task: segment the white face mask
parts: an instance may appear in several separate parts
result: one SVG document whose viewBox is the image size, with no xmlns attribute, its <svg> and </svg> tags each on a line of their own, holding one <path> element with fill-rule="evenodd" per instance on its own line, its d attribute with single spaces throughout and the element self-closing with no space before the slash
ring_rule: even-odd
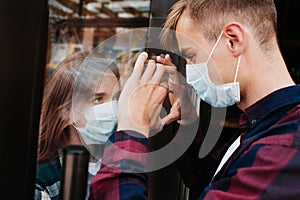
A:
<svg viewBox="0 0 300 200">
<path fill-rule="evenodd" d="M 234 82 L 221 85 L 217 85 L 212 82 L 209 76 L 208 69 L 208 63 L 215 49 L 221 38 L 223 31 L 222 31 L 206 62 L 197 64 L 190 64 L 186 65 L 186 73 L 187 83 L 193 87 L 196 91 L 199 97 L 204 101 L 215 107 L 225 107 L 230 106 L 240 101 L 240 89 L 239 84 L 236 80 L 239 67 L 240 61 L 241 56 L 239 56 L 236 70 L 234 80 Z"/>
<path fill-rule="evenodd" d="M 92 176 L 92 177 L 96 175 L 96 174 L 99 170 L 100 169 L 102 160 L 100 159 L 98 160 L 96 161 L 98 162 L 89 162 L 88 169 L 89 174 L 93 175 Z M 60 163 L 62 166 L 63 162 L 63 157 L 59 157 Z"/>
<path fill-rule="evenodd" d="M 94 176 L 95 174 L 96 176 L 96 174 L 99 170 L 101 166 L 101 159 L 100 159 L 96 162 L 89 162 L 88 171 L 90 174 Z"/>
<path fill-rule="evenodd" d="M 89 145 L 94 144 L 105 144 L 108 138 L 114 131 L 116 127 L 117 123 L 117 109 L 118 101 L 111 101 L 105 103 L 96 105 L 88 108 L 85 111 L 85 117 L 87 121 L 85 126 L 83 127 L 76 127 L 81 137 L 85 143 L 85 144 Z"/>
</svg>

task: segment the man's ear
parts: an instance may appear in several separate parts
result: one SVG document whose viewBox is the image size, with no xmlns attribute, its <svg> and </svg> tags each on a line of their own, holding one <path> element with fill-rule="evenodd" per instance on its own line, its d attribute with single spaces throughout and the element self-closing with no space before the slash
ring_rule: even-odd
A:
<svg viewBox="0 0 300 200">
<path fill-rule="evenodd" d="M 232 52 L 234 56 L 238 56 L 242 54 L 245 49 L 246 41 L 246 33 L 244 27 L 240 24 L 236 22 L 232 22 L 225 25 L 223 30 L 224 32 L 224 34 L 227 38 L 227 48 Z"/>
</svg>

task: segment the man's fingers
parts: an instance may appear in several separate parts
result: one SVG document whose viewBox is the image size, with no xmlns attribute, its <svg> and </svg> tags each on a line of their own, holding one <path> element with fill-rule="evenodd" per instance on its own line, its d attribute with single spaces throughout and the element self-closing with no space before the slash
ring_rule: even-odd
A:
<svg viewBox="0 0 300 200">
<path fill-rule="evenodd" d="M 172 90 L 168 90 L 170 91 L 168 97 L 169 95 L 169 99 L 172 106 L 175 102 L 176 102 L 177 98 L 175 94 L 174 94 Z"/>
<path fill-rule="evenodd" d="M 176 74 L 177 76 L 178 70 L 177 72 L 176 67 L 167 65 L 164 65 L 166 73 L 167 73 L 171 75 L 175 75 Z"/>
<path fill-rule="evenodd" d="M 172 60 L 169 54 L 165 54 L 167 55 L 161 55 L 156 57 L 156 61 L 162 64 L 172 66 L 176 67 L 175 66 L 172 62 Z"/>
<path fill-rule="evenodd" d="M 146 52 L 142 52 L 138 57 L 135 64 L 132 75 L 133 78 L 138 79 L 141 77 L 143 71 L 144 65 L 148 57 L 148 54 Z"/>
<path fill-rule="evenodd" d="M 140 83 L 142 85 L 144 84 L 150 80 L 151 80 L 152 77 L 156 69 L 156 64 L 154 60 L 149 60 L 145 70 L 142 76 Z"/>
<path fill-rule="evenodd" d="M 157 83 L 159 84 L 162 78 L 165 73 L 165 66 L 161 64 L 157 63 L 156 66 L 156 70 L 151 80 L 152 83 Z"/>
<path fill-rule="evenodd" d="M 182 95 L 183 97 L 186 93 L 185 90 L 186 92 L 186 88 L 182 85 L 178 83 L 168 82 L 168 86 L 169 90 L 170 91 L 178 98 L 182 98 Z"/>
<path fill-rule="evenodd" d="M 162 121 L 164 125 L 168 125 L 175 121 L 179 120 L 181 116 L 180 107 L 179 103 L 175 103 L 172 107 L 172 108 L 169 114 L 162 119 Z"/>
<path fill-rule="evenodd" d="M 168 62 L 172 63 L 172 60 L 169 54 L 166 54 L 165 58 Z"/>
</svg>

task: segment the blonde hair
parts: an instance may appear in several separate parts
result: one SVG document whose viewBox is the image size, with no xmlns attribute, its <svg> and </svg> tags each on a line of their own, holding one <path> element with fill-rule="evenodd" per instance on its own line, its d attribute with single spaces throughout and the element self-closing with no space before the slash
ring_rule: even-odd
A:
<svg viewBox="0 0 300 200">
<path fill-rule="evenodd" d="M 267 50 L 270 49 L 274 37 L 277 37 L 276 29 L 277 23 L 277 14 L 275 5 L 273 0 L 180 0 L 173 5 L 163 28 L 175 30 L 179 19 L 183 13 L 187 14 L 195 23 L 195 28 L 200 27 L 202 32 L 207 40 L 212 42 L 216 40 L 225 24 L 233 20 L 250 27 L 253 31 L 253 35 L 259 42 L 263 50 Z M 161 37 L 161 42 L 168 48 L 174 48 L 175 34 L 168 30 L 163 30 Z"/>
<path fill-rule="evenodd" d="M 187 5 L 187 1 L 183 0 L 181 0 L 177 2 L 172 6 L 170 11 L 168 15 L 162 31 L 160 36 L 161 42 L 164 46 L 166 48 L 169 50 L 171 50 L 176 53 L 176 50 L 178 53 L 178 46 L 175 33 L 176 27 L 179 19 L 182 15 L 186 9 Z"/>
</svg>

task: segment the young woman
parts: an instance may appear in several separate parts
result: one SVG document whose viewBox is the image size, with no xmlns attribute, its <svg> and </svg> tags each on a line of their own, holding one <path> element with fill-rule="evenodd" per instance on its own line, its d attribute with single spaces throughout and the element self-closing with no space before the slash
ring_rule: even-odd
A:
<svg viewBox="0 0 300 200">
<path fill-rule="evenodd" d="M 117 66 L 110 60 L 93 56 L 86 52 L 79 52 L 68 57 L 58 65 L 45 87 L 42 107 L 38 156 L 38 162 L 36 178 L 36 190 L 35 199 L 42 199 L 44 195 L 57 200 L 59 196 L 62 162 L 62 148 L 68 145 L 85 145 L 90 152 L 91 158 L 89 165 L 89 173 L 88 188 L 91 179 L 99 169 L 102 155 L 101 150 L 110 134 L 115 130 L 117 122 L 117 96 L 119 89 L 119 74 Z"/>
</svg>

